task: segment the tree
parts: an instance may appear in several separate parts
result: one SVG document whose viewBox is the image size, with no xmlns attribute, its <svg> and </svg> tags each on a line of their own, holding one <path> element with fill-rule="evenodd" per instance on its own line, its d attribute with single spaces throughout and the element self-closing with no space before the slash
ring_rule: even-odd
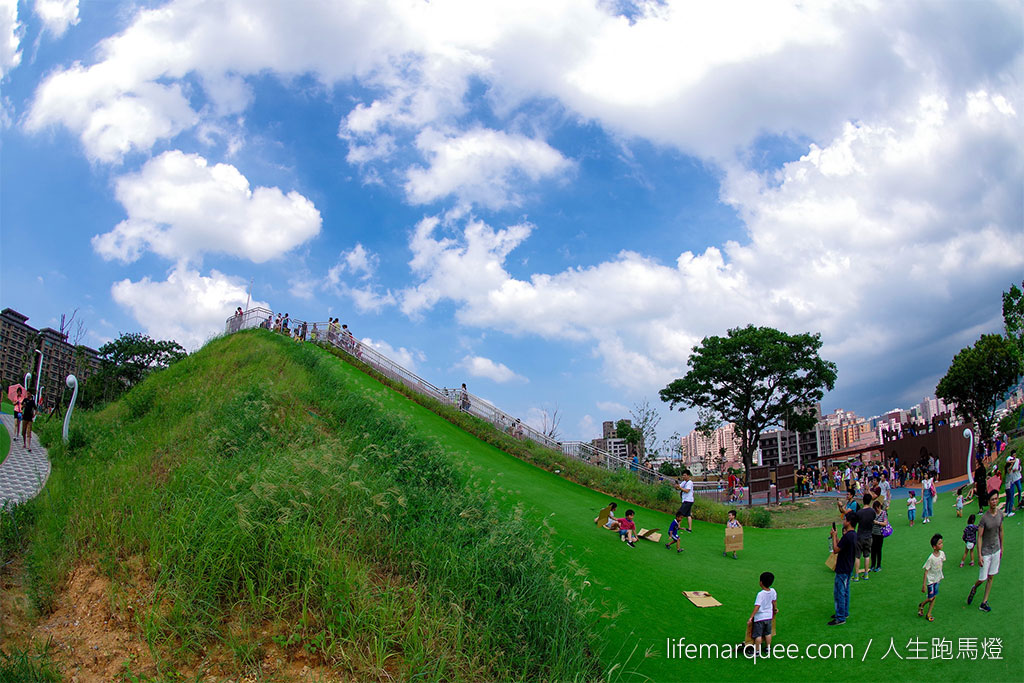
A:
<svg viewBox="0 0 1024 683">
<path fill-rule="evenodd" d="M 822 399 L 825 390 L 834 388 L 837 373 L 835 364 L 820 358 L 818 354 L 822 343 L 818 334 L 790 335 L 774 328 L 749 326 L 730 329 L 725 337 L 706 337 L 695 347 L 688 361 L 689 370 L 685 376 L 672 382 L 659 392 L 661 399 L 680 411 L 692 408 L 698 408 L 701 424 L 698 428 L 708 429 L 731 421 L 740 433 L 740 450 L 748 482 L 753 452 L 764 429 L 787 420 L 791 428 L 801 431 L 812 429 L 816 420 L 812 405 Z"/>
<path fill-rule="evenodd" d="M 1012 342 L 1019 357 L 1024 361 L 1024 280 L 1019 288 L 1013 284 L 1009 291 L 1002 294 L 1002 310 L 1005 328 L 1006 338 Z"/>
<path fill-rule="evenodd" d="M 973 346 L 962 349 L 954 358 L 945 376 L 941 379 L 936 388 L 936 396 L 950 403 L 955 403 L 957 413 L 965 420 L 974 422 L 979 432 L 979 438 L 982 443 L 990 443 L 994 433 L 996 407 L 1002 400 L 1007 390 L 1013 386 L 1021 372 L 1021 358 L 1013 342 L 1000 335 L 983 335 Z"/>
<path fill-rule="evenodd" d="M 82 398 L 83 406 L 87 407 L 115 399 L 141 381 L 152 372 L 166 367 L 188 355 L 182 346 L 173 341 L 154 340 L 147 335 L 139 333 L 123 333 L 119 338 L 102 346 L 99 350 L 101 369 L 84 384 Z"/>
<path fill-rule="evenodd" d="M 547 410 L 542 411 L 542 426 L 541 430 L 544 435 L 555 441 L 559 441 L 559 430 L 561 418 L 558 406 L 556 405 L 552 413 L 548 414 Z"/>
<path fill-rule="evenodd" d="M 662 419 L 660 415 L 646 399 L 635 404 L 630 412 L 634 429 L 640 433 L 639 449 L 641 459 L 650 453 L 657 456 L 657 427 Z"/>
</svg>

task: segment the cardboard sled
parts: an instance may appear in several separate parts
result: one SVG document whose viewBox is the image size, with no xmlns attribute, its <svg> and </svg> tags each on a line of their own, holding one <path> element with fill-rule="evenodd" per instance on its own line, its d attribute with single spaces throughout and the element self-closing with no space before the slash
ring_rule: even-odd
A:
<svg viewBox="0 0 1024 683">
<path fill-rule="evenodd" d="M 696 606 L 701 608 L 708 607 L 721 606 L 721 603 L 715 599 L 707 591 L 682 591 L 683 595 L 687 597 L 688 600 Z"/>
<path fill-rule="evenodd" d="M 605 525 L 608 521 L 611 511 L 611 507 L 610 505 L 600 510 L 596 521 L 596 525 L 600 527 Z"/>
<path fill-rule="evenodd" d="M 742 527 L 738 528 L 732 527 L 733 528 L 727 527 L 725 530 L 725 552 L 735 552 L 743 549 L 743 531 Z"/>
<path fill-rule="evenodd" d="M 830 570 L 834 572 L 837 560 L 837 553 L 831 552 L 828 557 L 826 561 L 826 565 Z"/>
<path fill-rule="evenodd" d="M 748 622 L 746 626 L 746 631 L 744 641 L 745 644 L 751 645 L 754 643 L 752 635 L 752 623 Z M 773 618 L 772 620 L 771 635 L 773 638 L 776 634 L 776 622 L 777 620 Z"/>
<path fill-rule="evenodd" d="M 659 531 L 660 530 L 656 528 L 649 530 L 645 529 L 641 529 L 638 535 L 640 538 L 655 542 L 660 542 L 662 535 Z"/>
</svg>

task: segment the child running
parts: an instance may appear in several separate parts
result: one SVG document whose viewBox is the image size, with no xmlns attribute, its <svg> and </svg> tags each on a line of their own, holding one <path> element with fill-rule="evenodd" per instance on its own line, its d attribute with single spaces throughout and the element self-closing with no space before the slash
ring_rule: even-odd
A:
<svg viewBox="0 0 1024 683">
<path fill-rule="evenodd" d="M 635 548 L 636 535 L 635 530 L 636 529 L 634 519 L 635 514 L 634 510 L 630 509 L 626 513 L 626 517 L 618 519 L 620 538 L 624 541 L 631 547 Z"/>
<path fill-rule="evenodd" d="M 932 613 L 935 601 L 939 591 L 939 584 L 943 577 L 942 567 L 946 557 L 942 550 L 943 544 L 943 538 L 941 534 L 934 534 L 931 540 L 932 551 L 923 566 L 924 573 L 921 591 L 926 593 L 926 600 L 919 603 L 918 616 L 925 616 L 924 607 L 928 604 L 928 611 L 926 617 L 929 621 L 934 621 Z"/>
<path fill-rule="evenodd" d="M 759 578 L 760 590 L 755 598 L 754 608 L 748 622 L 751 626 L 751 637 L 756 648 L 761 649 L 763 639 L 768 649 L 771 645 L 773 620 L 778 611 L 777 606 L 777 592 L 771 588 L 774 581 L 774 575 L 770 572 L 763 572 Z"/>
<path fill-rule="evenodd" d="M 962 568 L 966 559 L 970 558 L 970 566 L 974 566 L 976 555 L 980 566 L 980 550 L 976 548 L 978 526 L 975 523 L 976 519 L 976 515 L 972 514 L 968 517 L 968 522 L 962 534 L 962 538 L 965 544 L 965 550 L 959 565 Z"/>
<path fill-rule="evenodd" d="M 909 524 L 910 528 L 914 526 L 917 502 L 914 491 L 910 489 L 908 496 L 907 503 Z"/>
<path fill-rule="evenodd" d="M 679 536 L 680 524 L 683 517 L 682 513 L 678 513 L 670 524 L 668 532 L 671 540 L 665 545 L 666 549 L 669 549 L 674 542 L 677 548 L 677 553 L 680 553 L 684 550 L 681 548 Z"/>
<path fill-rule="evenodd" d="M 742 527 L 737 518 L 737 513 L 735 509 L 728 511 L 728 520 L 726 526 L 728 528 L 742 528 Z M 738 559 L 735 550 L 732 554 L 733 559 Z M 723 557 L 727 557 L 727 551 L 723 550 Z"/>
</svg>

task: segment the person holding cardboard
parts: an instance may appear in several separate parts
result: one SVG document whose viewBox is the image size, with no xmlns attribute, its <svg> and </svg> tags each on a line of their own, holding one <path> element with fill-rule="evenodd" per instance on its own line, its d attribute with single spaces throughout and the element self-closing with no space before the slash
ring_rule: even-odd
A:
<svg viewBox="0 0 1024 683">
<path fill-rule="evenodd" d="M 731 549 L 733 559 L 738 559 L 736 552 L 742 548 L 742 527 L 737 518 L 737 513 L 735 509 L 728 511 L 728 520 L 726 525 L 725 538 L 725 548 L 723 551 L 723 557 L 727 556 L 727 554 Z"/>
<path fill-rule="evenodd" d="M 856 513 L 849 512 L 843 517 L 842 535 L 839 536 L 834 523 L 831 532 L 831 540 L 836 557 L 834 587 L 834 606 L 835 610 L 832 620 L 827 623 L 831 626 L 842 625 L 848 620 L 850 600 L 850 583 L 854 569 L 857 546 L 857 534 L 855 530 L 858 520 Z"/>
</svg>

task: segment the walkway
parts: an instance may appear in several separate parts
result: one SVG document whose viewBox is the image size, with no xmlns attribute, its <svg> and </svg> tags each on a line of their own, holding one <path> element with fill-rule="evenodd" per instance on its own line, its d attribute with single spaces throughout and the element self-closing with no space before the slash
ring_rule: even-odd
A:
<svg viewBox="0 0 1024 683">
<path fill-rule="evenodd" d="M 46 450 L 40 443 L 38 437 L 34 434 L 31 453 L 22 447 L 22 439 L 14 436 L 15 422 L 14 415 L 2 414 L 0 418 L 11 437 L 11 447 L 8 456 L 0 467 L 0 509 L 11 503 L 21 503 L 35 496 L 44 486 L 50 473 L 50 464 Z"/>
</svg>

